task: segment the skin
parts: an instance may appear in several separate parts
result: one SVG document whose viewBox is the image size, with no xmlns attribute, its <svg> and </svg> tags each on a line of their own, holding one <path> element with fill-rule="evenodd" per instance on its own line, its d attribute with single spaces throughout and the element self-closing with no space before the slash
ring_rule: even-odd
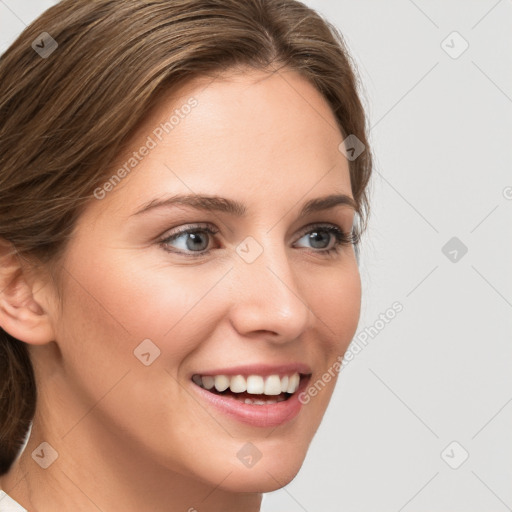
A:
<svg viewBox="0 0 512 512">
<path fill-rule="evenodd" d="M 277 364 L 299 361 L 312 365 L 314 383 L 345 351 L 356 330 L 360 315 L 361 283 L 353 246 L 348 244 L 329 257 L 320 252 L 335 239 L 327 233 L 324 245 L 315 246 L 308 238 L 310 223 L 332 224 L 349 233 L 355 212 L 346 204 L 299 219 L 298 211 L 307 200 L 339 192 L 352 197 L 348 163 L 338 147 L 343 138 L 325 98 L 308 82 L 294 71 L 282 69 L 277 73 L 249 70 L 189 82 L 161 100 L 134 136 L 129 152 L 141 147 L 153 130 L 193 95 L 199 103 L 103 200 L 93 200 L 80 218 L 63 259 L 63 288 L 59 290 L 42 274 L 23 274 L 16 288 L 7 287 L 1 295 L 0 322 L 6 331 L 29 344 L 39 395 L 30 441 L 19 460 L 0 482 L 2 488 L 29 510 L 126 511 L 259 511 L 262 494 L 287 485 L 299 471 L 334 390 L 335 377 L 290 422 L 265 429 L 241 423 L 192 398 L 190 374 L 225 366 L 253 363 Z M 213 194 L 241 201 L 248 209 L 244 218 L 221 212 L 204 212 L 188 207 L 161 208 L 138 216 L 131 215 L 150 200 L 177 193 Z M 158 242 L 168 232 L 205 222 L 220 231 L 215 235 L 202 234 L 212 252 L 198 259 L 165 251 Z M 43 470 L 30 455 L 45 440 L 59 453 L 56 462 Z M 132 352 L 147 337 L 162 351 L 150 366 L 144 366 Z M 250 265 L 234 250 L 250 235 L 264 250 Z M 255 466 L 247 469 L 235 455 L 250 440 L 263 455 Z M 169 244 L 174 250 L 191 253 L 185 235 Z M 15 274 L 15 263 L 4 268 L 4 284 Z M 127 161 L 123 154 L 117 164 Z"/>
</svg>

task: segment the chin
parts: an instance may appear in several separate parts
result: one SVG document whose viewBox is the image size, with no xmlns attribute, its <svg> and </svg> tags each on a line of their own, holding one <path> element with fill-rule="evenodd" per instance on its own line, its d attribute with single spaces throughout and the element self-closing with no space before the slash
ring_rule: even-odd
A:
<svg viewBox="0 0 512 512">
<path fill-rule="evenodd" d="M 266 493 L 278 490 L 290 483 L 297 475 L 303 463 L 299 464 L 291 464 L 285 465 L 281 464 L 273 470 L 264 467 L 247 469 L 240 468 L 232 472 L 219 487 L 227 491 L 242 493 Z"/>
<path fill-rule="evenodd" d="M 209 484 L 228 492 L 245 493 L 265 493 L 277 490 L 287 485 L 295 478 L 303 464 L 306 454 L 294 453 L 292 457 L 287 457 L 276 451 L 271 456 L 263 457 L 253 465 L 245 467 L 243 463 L 238 463 L 227 465 L 221 469 L 212 467 L 211 460 L 208 468 L 204 468 L 207 474 L 203 474 Z"/>
</svg>

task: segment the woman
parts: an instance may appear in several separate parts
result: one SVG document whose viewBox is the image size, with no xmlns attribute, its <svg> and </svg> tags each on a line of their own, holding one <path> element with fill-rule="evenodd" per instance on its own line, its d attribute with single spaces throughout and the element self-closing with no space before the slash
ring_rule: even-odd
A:
<svg viewBox="0 0 512 512">
<path fill-rule="evenodd" d="M 50 9 L 24 31 L 0 59 L 0 327 L 0 434 L 0 506 L 11 510 L 196 511 L 259 511 L 263 494 L 283 487 L 296 476 L 332 395 L 342 356 L 355 333 L 360 313 L 361 289 L 356 250 L 367 221 L 371 156 L 366 137 L 366 123 L 352 67 L 340 34 L 312 10 L 293 0 L 65 0 Z"/>
</svg>

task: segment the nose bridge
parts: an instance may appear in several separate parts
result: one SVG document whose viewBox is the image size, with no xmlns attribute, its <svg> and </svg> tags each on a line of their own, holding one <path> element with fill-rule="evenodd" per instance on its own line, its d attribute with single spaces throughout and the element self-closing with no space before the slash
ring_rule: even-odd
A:
<svg viewBox="0 0 512 512">
<path fill-rule="evenodd" d="M 264 331 L 271 331 L 283 338 L 296 338 L 305 330 L 311 319 L 311 312 L 306 298 L 302 294 L 300 289 L 297 285 L 296 276 L 285 245 L 276 243 L 274 237 L 270 236 L 263 236 L 258 240 L 252 237 L 248 237 L 236 248 L 239 256 L 236 267 L 235 299 L 237 302 L 234 319 L 238 329 L 242 332 L 247 333 L 252 330 Z"/>
</svg>

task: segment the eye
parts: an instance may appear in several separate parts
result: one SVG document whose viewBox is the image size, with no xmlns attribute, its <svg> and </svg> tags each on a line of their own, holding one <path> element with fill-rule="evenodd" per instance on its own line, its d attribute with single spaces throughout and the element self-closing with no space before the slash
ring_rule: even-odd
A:
<svg viewBox="0 0 512 512">
<path fill-rule="evenodd" d="M 183 254 L 186 256 L 199 256 L 204 255 L 210 252 L 210 250 L 206 250 L 209 244 L 209 238 L 219 232 L 218 230 L 207 225 L 203 227 L 196 226 L 181 230 L 180 230 L 160 241 L 160 244 L 166 251 L 174 253 Z M 171 242 L 180 241 L 176 250 L 170 249 Z M 197 254 L 187 254 L 187 251 L 190 251 Z"/>
<path fill-rule="evenodd" d="M 311 243 L 313 248 L 318 250 L 313 252 L 325 253 L 330 255 L 341 250 L 341 247 L 357 243 L 357 237 L 352 233 L 347 233 L 343 231 L 337 226 L 329 224 L 327 225 L 317 225 L 310 229 L 302 236 L 300 240 L 304 239 L 309 243 Z"/>
<path fill-rule="evenodd" d="M 210 238 L 219 233 L 219 230 L 209 225 L 202 226 L 190 226 L 185 229 L 181 229 L 169 234 L 158 242 L 165 251 L 189 257 L 199 257 L 204 256 L 210 253 L 209 242 Z M 357 236 L 353 233 L 347 233 L 343 231 L 336 225 L 329 224 L 327 225 L 319 225 L 309 226 L 309 230 L 304 232 L 298 242 L 305 239 L 307 243 L 310 243 L 314 253 L 329 255 L 340 251 L 342 247 L 358 243 Z"/>
</svg>

